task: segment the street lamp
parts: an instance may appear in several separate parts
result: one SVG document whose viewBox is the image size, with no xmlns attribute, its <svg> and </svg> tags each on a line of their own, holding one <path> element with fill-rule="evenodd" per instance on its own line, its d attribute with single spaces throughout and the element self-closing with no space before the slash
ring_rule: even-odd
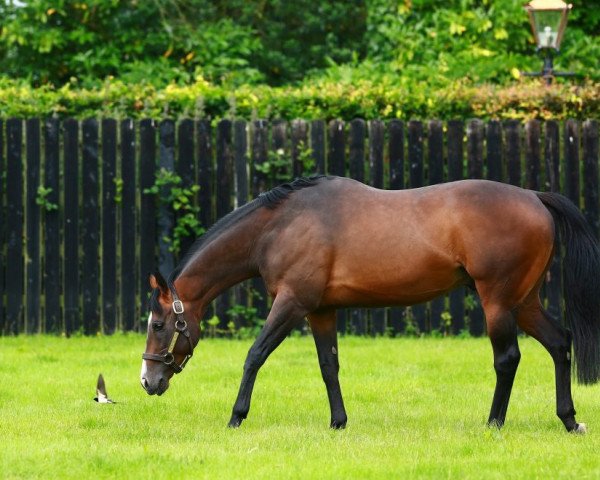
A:
<svg viewBox="0 0 600 480">
<path fill-rule="evenodd" d="M 556 72 L 553 68 L 553 57 L 558 54 L 564 31 L 566 27 L 568 13 L 572 6 L 561 0 L 532 0 L 524 7 L 528 14 L 532 30 L 537 46 L 537 51 L 543 52 L 544 58 L 544 62 L 542 72 L 523 72 L 526 76 L 539 76 L 543 77 L 548 85 L 551 84 L 554 76 L 571 76 L 575 74 L 568 72 Z"/>
</svg>

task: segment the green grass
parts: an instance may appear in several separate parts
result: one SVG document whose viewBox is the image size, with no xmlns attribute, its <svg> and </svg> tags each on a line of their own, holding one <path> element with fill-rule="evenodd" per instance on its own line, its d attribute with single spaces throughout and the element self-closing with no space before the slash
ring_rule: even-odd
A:
<svg viewBox="0 0 600 480">
<path fill-rule="evenodd" d="M 162 397 L 148 397 L 138 384 L 144 338 L 136 334 L 108 337 L 63 339 L 48 336 L 0 338 L 0 478 L 312 478 L 600 478 L 600 387 L 572 387 L 579 420 L 588 423 L 589 434 L 582 436 L 567 434 L 555 414 L 553 367 L 549 355 L 531 339 L 520 340 L 523 356 L 515 384 L 506 426 L 500 431 L 484 427 L 494 387 L 491 347 L 486 339 L 340 339 L 341 381 L 349 418 L 346 431 L 330 431 L 327 399 L 311 338 L 290 338 L 273 354 L 258 376 L 249 417 L 238 431 L 226 428 L 250 341 L 203 340 L 184 373 L 172 379 L 170 390 Z M 96 379 L 99 372 L 104 374 L 109 395 L 119 402 L 115 405 L 99 405 L 92 401 Z"/>
</svg>

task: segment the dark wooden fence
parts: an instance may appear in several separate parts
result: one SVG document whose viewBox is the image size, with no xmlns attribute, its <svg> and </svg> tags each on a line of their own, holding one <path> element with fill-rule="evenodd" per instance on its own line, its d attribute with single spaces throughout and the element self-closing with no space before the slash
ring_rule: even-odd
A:
<svg viewBox="0 0 600 480">
<path fill-rule="evenodd" d="M 227 212 L 286 179 L 317 172 L 349 176 L 380 188 L 401 189 L 466 178 L 487 178 L 538 190 L 561 191 L 581 207 L 597 234 L 600 226 L 598 122 L 594 120 L 558 122 L 443 121 L 336 121 L 252 122 L 223 120 L 214 125 L 207 121 L 100 120 L 12 119 L 0 122 L 0 311 L 0 333 L 58 332 L 91 334 L 144 329 L 149 273 L 159 266 L 166 275 L 178 261 L 162 238 L 169 235 L 176 219 L 174 212 L 159 204 L 155 195 L 142 193 L 154 184 L 158 168 L 176 171 L 187 185 L 200 185 L 195 201 L 200 206 L 200 222 L 207 227 Z M 485 333 L 483 314 L 475 294 L 460 288 L 446 297 L 410 308 L 350 309 L 339 312 L 339 331 L 363 334 L 390 334 L 442 330 L 456 334 L 465 329 L 476 335 Z M 237 327 L 247 325 L 250 317 L 265 317 L 268 305 L 261 282 L 257 280 L 235 288 L 218 299 L 211 310 L 220 320 L 221 330 L 232 320 Z M 561 267 L 556 260 L 549 274 L 544 293 L 548 308 L 555 314 L 560 313 Z"/>
</svg>

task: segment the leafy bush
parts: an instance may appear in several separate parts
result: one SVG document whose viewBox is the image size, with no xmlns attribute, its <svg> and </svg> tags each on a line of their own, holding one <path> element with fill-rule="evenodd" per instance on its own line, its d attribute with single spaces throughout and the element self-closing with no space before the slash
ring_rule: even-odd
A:
<svg viewBox="0 0 600 480">
<path fill-rule="evenodd" d="M 212 84 L 200 78 L 194 84 L 185 86 L 172 84 L 161 90 L 149 85 L 129 85 L 117 80 L 108 81 L 100 88 L 86 89 L 70 83 L 57 90 L 48 86 L 35 89 L 26 84 L 0 79 L 0 118 L 46 116 L 85 118 L 91 116 L 123 118 L 209 118 L 215 120 L 222 118 L 311 119 L 351 119 L 356 117 L 389 119 L 436 118 L 443 119 L 476 117 L 484 119 L 530 119 L 600 118 L 600 83 L 588 82 L 578 86 L 560 82 L 547 87 L 538 80 L 521 79 L 506 87 L 490 84 L 479 85 L 458 80 L 441 87 L 425 85 L 401 85 L 385 79 L 375 82 L 363 80 L 345 82 L 324 80 L 315 81 L 296 87 L 243 86 L 234 89 Z"/>
</svg>

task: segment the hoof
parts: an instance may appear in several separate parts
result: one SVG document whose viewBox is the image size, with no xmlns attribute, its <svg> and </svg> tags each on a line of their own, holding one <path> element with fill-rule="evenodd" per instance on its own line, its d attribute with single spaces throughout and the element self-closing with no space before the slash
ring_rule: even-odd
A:
<svg viewBox="0 0 600 480">
<path fill-rule="evenodd" d="M 346 420 L 342 421 L 336 421 L 332 420 L 330 424 L 330 428 L 333 429 L 338 430 L 345 429 L 346 425 Z"/>
<path fill-rule="evenodd" d="M 243 419 L 244 418 L 237 417 L 235 416 L 231 418 L 228 424 L 228 427 L 231 428 L 238 428 L 241 426 Z"/>
<path fill-rule="evenodd" d="M 578 423 L 572 433 L 578 434 L 582 434 L 582 435 L 587 433 L 587 428 L 585 423 Z"/>
<path fill-rule="evenodd" d="M 488 428 L 498 430 L 502 429 L 504 422 L 496 419 L 495 419 L 488 421 L 487 426 Z"/>
</svg>

